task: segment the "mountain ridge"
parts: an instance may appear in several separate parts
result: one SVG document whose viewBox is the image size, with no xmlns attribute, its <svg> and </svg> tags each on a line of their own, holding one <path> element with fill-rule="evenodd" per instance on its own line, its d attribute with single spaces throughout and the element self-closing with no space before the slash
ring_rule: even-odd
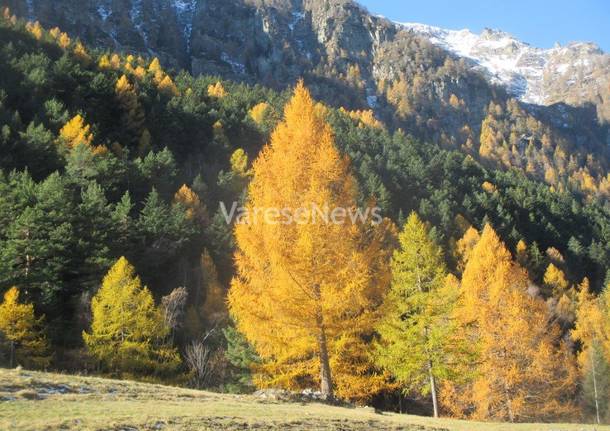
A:
<svg viewBox="0 0 610 431">
<path fill-rule="evenodd" d="M 428 38 L 431 42 L 461 57 L 470 59 L 488 73 L 491 81 L 506 86 L 510 92 L 524 102 L 545 105 L 564 101 L 562 96 L 551 91 L 552 83 L 558 79 L 569 79 L 581 73 L 585 78 L 607 69 L 610 64 L 610 57 L 597 45 L 591 42 L 574 41 L 562 46 L 557 44 L 552 48 L 545 49 L 533 46 L 516 38 L 510 34 L 501 30 L 486 28 L 479 35 L 467 29 L 451 30 L 419 23 L 397 23 L 414 32 Z M 596 84 L 603 85 L 607 82 L 607 75 L 605 80 Z M 571 84 L 578 84 L 577 80 Z"/>
<path fill-rule="evenodd" d="M 332 54 L 328 45 L 341 36 L 339 32 L 352 31 L 357 46 L 368 36 L 371 52 L 379 50 L 382 43 L 393 40 L 403 30 L 410 31 L 455 55 L 473 61 L 476 69 L 482 70 L 491 83 L 505 85 L 509 93 L 525 102 L 546 105 L 563 102 L 573 105 L 594 100 L 600 88 L 609 83 L 607 70 L 610 66 L 610 57 L 594 44 L 587 42 L 574 42 L 565 46 L 546 49 L 534 47 L 500 30 L 485 29 L 480 35 L 466 30 L 449 30 L 420 23 L 400 23 L 372 14 L 363 6 L 352 0 L 270 0 L 110 0 L 75 2 L 68 0 L 49 2 L 41 0 L 7 0 L 3 2 L 19 15 L 38 20 L 45 26 L 58 25 L 68 31 L 100 46 L 155 55 L 173 66 L 186 68 L 195 74 L 213 72 L 232 75 L 238 79 L 248 78 L 285 81 L 284 71 L 292 81 L 309 67 L 321 64 L 316 54 Z M 272 79 L 267 76 L 283 62 L 285 66 L 300 56 L 306 59 L 298 70 L 287 66 Z M 254 60 L 250 55 L 253 50 L 265 53 Z M 287 53 L 284 48 L 266 36 L 290 46 Z"/>
</svg>

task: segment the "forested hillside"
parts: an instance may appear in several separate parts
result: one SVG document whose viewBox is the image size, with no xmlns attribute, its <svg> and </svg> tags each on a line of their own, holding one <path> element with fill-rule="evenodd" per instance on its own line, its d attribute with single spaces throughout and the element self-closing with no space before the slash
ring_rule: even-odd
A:
<svg viewBox="0 0 610 431">
<path fill-rule="evenodd" d="M 8 6 L 19 16 L 38 21 L 47 28 L 58 26 L 89 45 L 137 55 L 157 56 L 163 66 L 182 68 L 197 76 L 211 74 L 239 82 L 260 83 L 280 91 L 290 88 L 303 77 L 316 98 L 336 108 L 343 107 L 355 110 L 372 110 L 393 129 L 402 128 L 417 138 L 467 153 L 491 167 L 516 168 L 560 191 L 568 190 L 587 199 L 607 204 L 610 196 L 609 157 L 610 56 L 591 44 L 579 44 L 558 48 L 547 61 L 531 46 L 517 64 L 540 79 L 537 89 L 516 77 L 515 86 L 537 91 L 538 105 L 527 103 L 511 85 L 500 85 L 470 59 L 432 42 L 436 39 L 409 27 L 372 14 L 354 0 L 125 0 L 121 1 L 67 0 L 2 0 L 0 4 Z M 503 64 L 524 49 L 524 43 L 489 32 L 479 36 L 490 43 L 479 47 L 492 63 Z M 546 62 L 548 67 L 538 71 L 539 64 Z"/>
<path fill-rule="evenodd" d="M 0 310 L 2 364 L 93 372 L 231 391 L 248 391 L 255 385 L 301 389 L 320 385 L 319 347 L 304 330 L 283 334 L 269 309 L 280 298 L 295 307 L 285 319 L 305 321 L 304 303 L 330 312 L 327 364 L 333 370 L 337 396 L 357 402 L 378 402 L 395 409 L 399 392 L 428 409 L 431 379 L 435 406 L 445 414 L 516 421 L 592 417 L 592 379 L 605 388 L 602 416 L 608 413 L 608 375 L 591 372 L 590 362 L 607 371 L 610 354 L 607 288 L 610 281 L 610 213 L 599 181 L 590 194 L 564 185 L 585 166 L 569 162 L 570 146 L 557 156 L 561 144 L 545 145 L 546 126 L 536 122 L 537 135 L 518 155 L 497 144 L 536 120 L 515 101 L 489 105 L 482 127 L 481 150 L 467 149 L 400 127 L 368 110 L 339 109 L 313 101 L 305 85 L 281 92 L 260 86 L 164 70 L 158 59 L 91 48 L 58 29 L 20 20 L 6 8 L 0 20 L 0 288 L 5 295 Z M 381 228 L 311 234 L 295 255 L 262 253 L 279 238 L 302 238 L 303 232 L 236 229 L 226 222 L 219 204 L 269 202 L 282 206 L 282 196 L 323 196 L 331 188 L 345 206 L 379 206 L 385 219 Z M 335 292 L 320 303 L 285 290 L 265 299 L 265 287 L 285 284 L 287 262 L 298 268 L 295 277 L 312 277 L 302 260 L 315 244 L 331 261 L 345 263 L 338 256 L 359 256 L 357 270 L 333 279 L 350 286 L 349 292 Z M 398 364 L 396 358 L 414 347 L 397 345 L 395 320 L 406 308 L 431 310 L 431 321 L 415 312 L 408 317 L 432 331 L 433 337 L 408 339 L 432 357 L 423 362 L 418 354 Z M 399 90 L 388 86 L 388 98 L 415 129 L 426 118 L 409 110 L 419 94 Z M 600 159 L 596 162 L 577 149 L 578 159 L 598 168 L 600 180 L 608 162 L 597 134 L 587 144 Z M 408 304 L 401 303 L 414 271 L 425 267 L 427 280 Z M 528 174 L 530 164 L 536 172 L 566 162 L 555 183 Z M 260 268 L 266 256 L 278 266 L 272 277 Z M 514 385 L 507 404 L 499 388 Z M 319 172 L 321 185 L 306 179 L 308 172 Z M 273 338 L 260 333 L 265 324 L 275 329 Z M 283 193 L 272 193 L 279 184 L 290 184 Z M 466 340 L 475 340 L 476 351 L 468 351 Z M 460 353 L 450 346 L 465 346 Z"/>
</svg>

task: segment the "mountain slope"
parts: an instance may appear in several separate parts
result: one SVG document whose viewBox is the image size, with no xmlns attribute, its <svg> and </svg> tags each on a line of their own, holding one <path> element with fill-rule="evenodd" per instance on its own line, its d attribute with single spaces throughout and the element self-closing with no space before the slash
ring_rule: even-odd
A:
<svg viewBox="0 0 610 431">
<path fill-rule="evenodd" d="M 605 54 L 596 44 L 575 42 L 562 47 L 558 45 L 550 49 L 537 48 L 527 44 L 502 31 L 486 29 L 480 34 L 475 34 L 468 30 L 449 30 L 417 23 L 403 23 L 404 27 L 457 55 L 472 60 L 487 74 L 492 82 L 505 86 L 511 94 L 528 103 L 547 105 L 560 102 L 572 104 L 581 104 L 587 101 L 593 102 L 595 97 L 602 89 L 610 84 L 608 71 L 610 67 L 610 56 Z"/>
<path fill-rule="evenodd" d="M 466 30 L 455 31 L 414 23 L 393 23 L 381 17 L 373 16 L 355 2 L 344 0 L 276 0 L 272 1 L 242 0 L 114 0 L 88 1 L 3 0 L 17 15 L 39 20 L 48 27 L 57 25 L 95 45 L 122 50 L 131 50 L 160 56 L 170 64 L 191 69 L 195 74 L 216 69 L 221 73 L 271 79 L 270 74 L 281 84 L 322 63 L 340 62 L 337 56 L 352 60 L 354 55 L 370 59 L 385 41 L 393 41 L 400 30 L 407 29 L 458 56 L 472 60 L 484 70 L 492 82 L 505 85 L 510 92 L 526 102 L 538 104 L 600 102 L 594 98 L 608 87 L 610 57 L 592 43 L 574 43 L 545 50 L 531 46 L 501 31 L 487 29 L 478 35 Z"/>
<path fill-rule="evenodd" d="M 610 87 L 608 83 L 608 56 L 589 44 L 577 44 L 545 51 L 531 47 L 501 32 L 487 31 L 478 36 L 465 31 L 455 32 L 418 25 L 402 25 L 372 15 L 352 0 L 86 0 L 1 0 L 17 14 L 37 19 L 47 28 L 57 26 L 97 47 L 157 56 L 167 65 L 190 70 L 194 74 L 215 74 L 230 79 L 262 84 L 280 89 L 291 86 L 303 76 L 316 97 L 332 105 L 355 109 L 371 109 L 392 128 L 403 128 L 413 135 L 453 148 L 458 148 L 490 164 L 519 169 L 561 191 L 568 190 L 592 199 L 607 201 L 610 195 L 609 154 Z M 543 105 L 511 102 L 512 96 Z"/>
</svg>

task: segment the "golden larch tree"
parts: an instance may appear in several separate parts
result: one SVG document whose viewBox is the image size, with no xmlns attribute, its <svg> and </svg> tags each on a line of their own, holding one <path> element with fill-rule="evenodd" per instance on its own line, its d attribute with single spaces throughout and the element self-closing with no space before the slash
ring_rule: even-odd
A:
<svg viewBox="0 0 610 431">
<path fill-rule="evenodd" d="M 39 21 L 37 21 L 33 23 L 28 21 L 26 24 L 26 30 L 37 40 L 41 40 L 43 35 L 44 30 L 40 24 Z"/>
<path fill-rule="evenodd" d="M 65 32 L 61 32 L 58 38 L 58 44 L 61 48 L 65 50 L 70 46 L 71 42 L 71 40 L 69 36 Z"/>
<path fill-rule="evenodd" d="M 83 332 L 83 339 L 90 353 L 104 365 L 107 370 L 113 372 L 145 375 L 166 373 L 175 370 L 180 361 L 177 351 L 164 343 L 169 331 L 162 311 L 156 307 L 151 293 L 135 273 L 135 268 L 122 256 L 110 269 L 104 278 L 101 287 L 91 301 L 92 319 L 90 332 Z"/>
<path fill-rule="evenodd" d="M 166 95 L 171 97 L 179 95 L 179 91 L 177 87 L 169 75 L 165 75 L 158 83 L 158 88 L 160 92 Z"/>
<path fill-rule="evenodd" d="M 107 70 L 111 69 L 111 64 L 109 58 L 107 54 L 104 54 L 100 56 L 98 62 L 98 67 L 103 70 Z"/>
<path fill-rule="evenodd" d="M 158 72 L 163 72 L 162 68 L 158 59 L 158 58 L 155 57 L 151 62 L 148 67 L 148 71 L 154 74 L 155 74 Z"/>
<path fill-rule="evenodd" d="M 470 254 L 472 250 L 476 245 L 480 238 L 478 230 L 471 226 L 465 231 L 465 232 L 461 239 L 457 241 L 456 246 L 456 251 L 458 263 L 458 269 L 463 270 L 465 266 L 468 261 Z"/>
<path fill-rule="evenodd" d="M 265 118 L 267 112 L 270 107 L 267 102 L 260 102 L 249 110 L 249 115 L 257 125 L 261 125 Z"/>
<path fill-rule="evenodd" d="M 141 135 L 145 120 L 145 114 L 139 101 L 137 93 L 133 85 L 129 81 L 126 75 L 122 75 L 117 81 L 115 87 L 115 94 L 121 108 L 122 112 L 121 120 L 123 125 L 130 133 L 132 137 L 132 142 L 137 143 Z"/>
<path fill-rule="evenodd" d="M 80 41 L 77 41 L 74 46 L 73 52 L 76 57 L 83 65 L 88 66 L 92 60 L 85 47 Z"/>
<path fill-rule="evenodd" d="M 27 367 L 43 368 L 49 365 L 50 359 L 47 339 L 41 327 L 43 318 L 35 318 L 33 304 L 19 302 L 19 290 L 14 286 L 4 293 L 4 300 L 0 305 L 0 333 L 4 339 L 0 341 L 6 343 L 9 354 L 9 366 L 13 367 L 17 364 Z"/>
<path fill-rule="evenodd" d="M 208 94 L 210 97 L 221 98 L 226 97 L 227 93 L 224 87 L 220 81 L 214 84 L 210 84 L 207 89 Z"/>
<path fill-rule="evenodd" d="M 184 183 L 174 195 L 173 203 L 180 205 L 185 209 L 187 219 L 198 222 L 203 225 L 207 223 L 208 219 L 208 215 L 206 206 L 201 201 L 198 195 L 189 187 Z"/>
<path fill-rule="evenodd" d="M 571 402 L 575 390 L 576 370 L 571 352 L 561 340 L 559 327 L 551 321 L 546 305 L 540 298 L 530 296 L 527 291 L 528 279 L 526 271 L 513 261 L 510 253 L 491 227 L 486 225 L 479 241 L 470 254 L 462 279 L 462 293 L 457 314 L 464 328 L 462 336 L 476 348 L 478 358 L 474 363 L 473 378 L 469 385 L 457 391 L 462 399 L 462 411 L 472 411 L 473 418 L 516 421 L 553 420 L 571 415 L 574 411 Z"/>
<path fill-rule="evenodd" d="M 348 167 L 348 160 L 340 155 L 334 145 L 332 130 L 316 111 L 314 101 L 300 82 L 285 109 L 284 118 L 253 165 L 253 178 L 248 189 L 247 220 L 237 224 L 235 230 L 237 249 L 235 257 L 237 274 L 232 281 L 228 299 L 230 311 L 239 329 L 254 346 L 266 365 L 274 384 L 292 388 L 319 382 L 321 390 L 327 397 L 333 397 L 335 386 L 340 397 L 359 399 L 368 388 L 366 384 L 356 384 L 355 380 L 370 378 L 371 365 L 363 349 L 362 336 L 372 333 L 378 309 L 389 282 L 388 223 L 382 223 L 374 227 L 345 217 L 342 223 L 334 223 L 313 209 L 355 209 L 358 186 Z M 354 368 L 337 364 L 351 362 L 358 365 L 359 375 L 349 374 Z M 358 356 L 349 356 L 349 351 L 356 352 Z M 279 221 L 281 210 L 286 217 Z M 359 349 L 347 348 L 358 344 Z"/>
<path fill-rule="evenodd" d="M 526 267 L 528 263 L 528 250 L 526 242 L 522 239 L 520 239 L 516 246 L 515 252 L 515 256 L 518 264 L 522 266 L 522 267 Z"/>
<path fill-rule="evenodd" d="M 86 124 L 83 118 L 79 113 L 61 128 L 59 135 L 60 140 L 68 149 L 72 149 L 79 145 L 91 145 L 93 139 L 93 135 L 90 130 L 92 128 L 87 124 Z"/>
<path fill-rule="evenodd" d="M 609 394 L 602 394 L 602 380 L 609 377 L 601 375 L 600 365 L 596 360 L 596 352 L 601 350 L 605 364 L 610 364 L 610 304 L 608 296 L 610 284 L 603 294 L 597 297 L 590 291 L 589 281 L 585 278 L 579 286 L 575 326 L 571 333 L 572 338 L 580 343 L 581 349 L 578 355 L 579 368 L 584 379 L 588 373 L 593 385 L 593 401 L 595 409 L 597 423 L 601 423 L 601 410 L 606 410 L 610 406 L 600 405 L 602 400 Z"/>
<path fill-rule="evenodd" d="M 115 53 L 113 53 L 110 58 L 110 64 L 112 69 L 117 70 L 121 67 L 121 59 L 119 55 Z"/>
<path fill-rule="evenodd" d="M 218 278 L 216 267 L 208 250 L 205 249 L 201 256 L 201 265 L 203 289 L 205 292 L 205 299 L 202 305 L 202 314 L 209 327 L 213 326 L 224 320 L 227 315 L 226 298 L 226 291 L 222 286 Z"/>
<path fill-rule="evenodd" d="M 568 291 L 569 287 L 569 283 L 563 271 L 556 266 L 552 263 L 550 263 L 547 268 L 544 275 L 543 279 L 544 285 L 549 295 L 551 294 L 557 297 L 559 297 Z"/>
</svg>

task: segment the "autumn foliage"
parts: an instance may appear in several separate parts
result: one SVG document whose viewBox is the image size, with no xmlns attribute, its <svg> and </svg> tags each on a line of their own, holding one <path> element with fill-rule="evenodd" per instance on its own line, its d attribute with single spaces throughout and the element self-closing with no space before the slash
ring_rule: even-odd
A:
<svg viewBox="0 0 610 431">
<path fill-rule="evenodd" d="M 233 280 L 229 294 L 230 311 L 240 329 L 265 361 L 259 382 L 293 388 L 317 382 L 326 396 L 332 396 L 336 387 L 338 396 L 349 398 L 364 398 L 369 392 L 380 389 L 378 385 L 371 386 L 370 373 L 373 367 L 367 356 L 362 354 L 362 337 L 372 332 L 378 308 L 388 283 L 387 252 L 383 251 L 386 224 L 376 228 L 349 223 L 339 224 L 318 222 L 282 224 L 268 223 L 260 217 L 236 226 L 235 232 L 238 248 L 236 256 L 237 275 Z M 284 117 L 254 165 L 247 206 L 253 212 L 258 208 L 312 208 L 312 203 L 321 208 L 352 208 L 356 206 L 357 185 L 349 170 L 348 162 L 335 148 L 331 129 L 316 112 L 314 101 L 303 85 L 299 84 L 285 110 Z M 351 366 L 335 366 L 340 361 Z"/>
<path fill-rule="evenodd" d="M 514 262 L 510 253 L 490 226 L 486 225 L 478 242 L 472 251 L 465 268 L 461 285 L 462 293 L 456 314 L 463 327 L 463 338 L 475 347 L 477 358 L 470 370 L 473 376 L 470 382 L 458 388 L 449 386 L 446 396 L 446 403 L 449 410 L 459 415 L 469 414 L 472 418 L 514 421 L 532 421 L 569 416 L 574 413 L 570 399 L 575 390 L 576 376 L 575 364 L 567 347 L 560 339 L 559 327 L 551 321 L 546 305 L 540 298 L 534 297 L 528 293 L 528 280 L 526 272 Z"/>
<path fill-rule="evenodd" d="M 42 329 L 42 318 L 35 317 L 33 304 L 19 302 L 19 289 L 13 287 L 4 293 L 4 300 L 0 305 L 0 333 L 5 340 L 0 339 L 0 345 L 9 352 L 9 366 L 20 365 L 30 367 L 45 368 L 51 361 L 47 339 Z"/>
<path fill-rule="evenodd" d="M 84 342 L 92 356 L 101 362 L 105 369 L 113 373 L 132 375 L 162 375 L 178 366 L 179 360 L 177 352 L 172 348 L 164 344 L 164 338 L 169 332 L 162 313 L 155 305 L 152 296 L 147 288 L 141 284 L 140 278 L 135 274 L 135 268 L 122 256 L 113 266 L 106 275 L 99 290 L 91 302 L 92 320 L 90 332 L 83 332 Z"/>
</svg>

